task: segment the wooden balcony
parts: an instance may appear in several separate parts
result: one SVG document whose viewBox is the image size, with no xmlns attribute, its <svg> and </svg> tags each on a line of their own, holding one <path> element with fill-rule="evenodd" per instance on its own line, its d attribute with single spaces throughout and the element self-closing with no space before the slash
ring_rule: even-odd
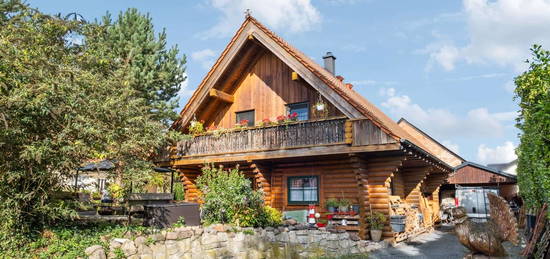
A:
<svg viewBox="0 0 550 259">
<path fill-rule="evenodd" d="M 171 148 L 162 153 L 160 160 L 165 161 L 169 158 L 193 156 L 212 155 L 216 155 L 246 152 L 257 152 L 292 148 L 331 145 L 351 143 L 351 123 L 345 118 L 334 118 L 324 120 L 295 122 L 284 125 L 238 129 L 234 129 L 221 133 L 208 132 L 208 133 L 196 136 L 191 139 L 178 142 L 176 146 Z"/>
</svg>

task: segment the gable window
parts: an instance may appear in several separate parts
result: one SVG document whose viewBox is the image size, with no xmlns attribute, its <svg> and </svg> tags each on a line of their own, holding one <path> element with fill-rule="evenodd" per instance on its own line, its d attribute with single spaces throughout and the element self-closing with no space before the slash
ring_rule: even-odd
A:
<svg viewBox="0 0 550 259">
<path fill-rule="evenodd" d="M 318 176 L 297 176 L 293 177 L 288 177 L 288 204 L 310 204 L 319 202 L 319 187 Z"/>
<path fill-rule="evenodd" d="M 254 110 L 250 110 L 248 111 L 236 112 L 236 123 L 239 124 L 244 121 L 247 121 L 247 126 L 249 126 L 250 127 L 255 125 L 255 114 Z"/>
<path fill-rule="evenodd" d="M 303 102 L 299 103 L 287 104 L 287 109 L 289 114 L 293 114 L 295 112 L 297 115 L 297 120 L 301 121 L 304 120 L 308 120 L 309 118 L 309 104 L 307 102 Z"/>
</svg>

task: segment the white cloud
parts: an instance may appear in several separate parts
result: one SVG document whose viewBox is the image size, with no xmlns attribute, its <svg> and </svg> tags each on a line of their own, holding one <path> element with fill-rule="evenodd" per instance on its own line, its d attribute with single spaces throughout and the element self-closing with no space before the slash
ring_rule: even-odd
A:
<svg viewBox="0 0 550 259">
<path fill-rule="evenodd" d="M 517 158 L 517 156 L 515 153 L 515 148 L 514 144 L 510 141 L 506 141 L 503 145 L 494 147 L 495 148 L 488 147 L 484 144 L 479 145 L 477 153 L 477 161 L 482 164 L 501 163 L 506 163 L 511 161 Z"/>
<path fill-rule="evenodd" d="M 470 63 L 493 63 L 503 66 L 510 66 L 519 71 L 524 70 L 526 66 L 523 62 L 529 55 L 529 48 L 534 44 L 550 45 L 550 1 L 546 0 L 499 0 L 495 1 L 483 0 L 463 0 L 464 11 L 468 27 L 467 31 L 469 40 L 467 44 L 460 46 L 450 43 L 446 43 L 430 53 L 430 60 L 438 63 L 446 70 L 454 70 L 455 63 L 460 60 Z"/>
<path fill-rule="evenodd" d="M 510 93 L 513 93 L 516 87 L 515 83 L 513 82 L 515 81 L 508 81 L 503 85 L 505 86 L 503 86 L 506 91 Z"/>
<path fill-rule="evenodd" d="M 446 140 L 442 141 L 442 144 L 449 149 L 454 152 L 458 154 L 460 149 L 459 150 L 459 145 L 449 140 Z"/>
<path fill-rule="evenodd" d="M 205 69 L 210 69 L 212 65 L 213 65 L 215 60 L 216 54 L 213 50 L 209 49 L 205 49 L 191 53 L 191 58 L 201 64 L 201 66 Z"/>
<path fill-rule="evenodd" d="M 321 22 L 321 16 L 318 10 L 312 4 L 310 0 L 217 0 L 210 0 L 208 4 L 222 12 L 222 16 L 218 23 L 206 31 L 198 35 L 202 39 L 217 37 L 224 37 L 229 35 L 235 31 L 237 27 L 244 19 L 244 13 L 248 8 L 253 16 L 272 28 L 277 29 L 286 29 L 291 32 L 298 32 L 307 31 L 312 29 Z"/>
<path fill-rule="evenodd" d="M 414 124 L 432 134 L 437 138 L 446 139 L 451 139 L 457 137 L 499 137 L 503 136 L 505 128 L 504 123 L 513 121 L 516 116 L 516 112 L 491 113 L 484 107 L 469 110 L 464 116 L 458 115 L 446 109 L 436 108 L 430 108 L 426 109 L 413 102 L 409 96 L 405 95 L 397 95 L 395 89 L 391 88 L 382 90 L 378 93 L 388 98 L 381 105 L 387 108 L 389 112 L 397 117 L 402 117 L 410 121 Z"/>
<path fill-rule="evenodd" d="M 192 95 L 194 91 L 194 89 L 189 89 L 189 79 L 186 74 L 185 76 L 186 78 L 180 85 L 180 89 L 178 93 L 178 97 L 180 98 L 180 101 Z"/>
<path fill-rule="evenodd" d="M 435 52 L 430 53 L 430 59 L 434 60 L 440 64 L 445 70 L 449 71 L 454 69 L 456 60 L 458 59 L 460 54 L 458 49 L 455 47 L 451 45 L 445 45 Z"/>
</svg>

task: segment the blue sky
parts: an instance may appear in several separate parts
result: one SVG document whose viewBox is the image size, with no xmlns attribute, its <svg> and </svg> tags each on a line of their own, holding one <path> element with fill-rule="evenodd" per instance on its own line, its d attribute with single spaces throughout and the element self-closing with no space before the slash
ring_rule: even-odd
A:
<svg viewBox="0 0 550 259">
<path fill-rule="evenodd" d="M 513 79 L 527 68 L 523 61 L 529 57 L 529 48 L 534 42 L 550 49 L 550 0 L 521 0 L 407 1 L 355 0 L 225 0 L 147 1 L 143 0 L 111 1 L 101 0 L 85 1 L 52 0 L 48 2 L 35 0 L 28 3 L 47 13 L 79 13 L 89 20 L 97 19 L 108 11 L 115 15 L 131 6 L 152 15 L 156 29 L 166 28 L 169 44 L 179 46 L 180 52 L 186 55 L 188 80 L 180 94 L 180 104 L 184 104 L 243 20 L 245 10 L 249 8 L 255 17 L 290 43 L 320 63 L 322 54 L 330 50 L 337 57 L 336 72 L 355 85 L 354 89 L 364 95 L 394 119 L 405 118 L 467 159 L 484 164 L 506 162 L 515 158 L 514 149 L 518 142 L 518 130 L 514 127 L 517 105 L 513 100 Z"/>
</svg>

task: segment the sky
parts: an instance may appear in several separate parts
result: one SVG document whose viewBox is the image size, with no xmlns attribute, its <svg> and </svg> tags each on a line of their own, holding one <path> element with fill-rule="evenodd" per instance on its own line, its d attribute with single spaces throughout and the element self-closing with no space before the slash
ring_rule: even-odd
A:
<svg viewBox="0 0 550 259">
<path fill-rule="evenodd" d="M 30 0 L 29 4 L 46 13 L 57 14 L 80 13 L 88 22 L 99 18 L 108 11 L 116 17 L 119 12 L 131 7 L 150 14 L 157 30 L 166 29 L 169 45 L 177 45 L 187 60 L 187 79 L 179 95 L 182 108 L 244 19 L 245 10 L 250 9 L 251 14 L 291 44 L 322 65 L 322 55 L 330 50 L 336 57 L 336 74 L 342 75 L 359 92 L 396 121 L 403 117 L 467 160 L 483 164 L 508 162 L 516 158 L 514 150 L 519 141 L 515 121 L 519 107 L 513 98 L 514 78 L 526 70 L 525 60 L 530 57 L 530 48 L 534 43 L 550 49 L 550 0 L 474 0 L 452 1 L 429 0 L 423 1 L 341 0 L 186 0 L 172 1 L 120 0 L 116 1 L 104 0 L 85 1 L 57 0 L 42 1 Z"/>
</svg>

